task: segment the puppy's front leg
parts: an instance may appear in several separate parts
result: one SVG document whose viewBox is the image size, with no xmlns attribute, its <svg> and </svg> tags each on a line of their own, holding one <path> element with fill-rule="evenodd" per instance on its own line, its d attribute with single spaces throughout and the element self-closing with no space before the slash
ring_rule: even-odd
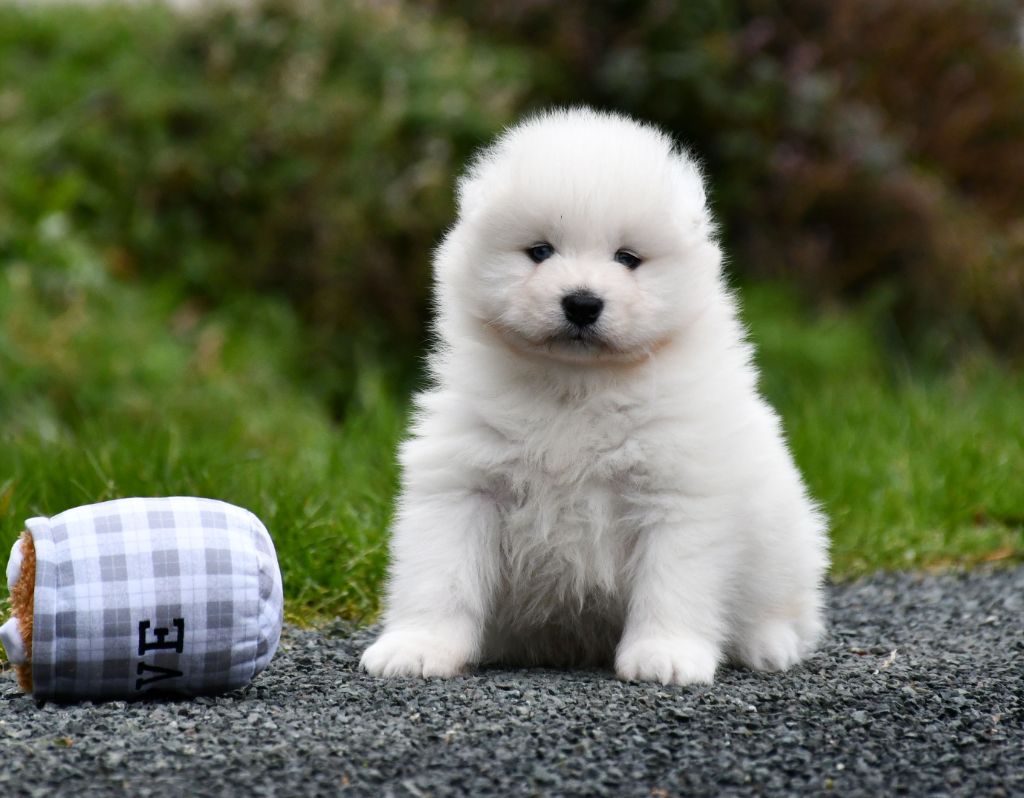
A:
<svg viewBox="0 0 1024 798">
<path fill-rule="evenodd" d="M 653 681 L 665 684 L 711 683 L 718 663 L 722 658 L 722 642 L 725 635 L 722 591 L 732 555 L 711 528 L 688 530 L 682 523 L 649 528 L 640 538 L 633 560 L 633 580 L 624 632 L 616 652 L 615 665 L 618 678 L 629 681 Z"/>
<path fill-rule="evenodd" d="M 479 662 L 484 622 L 492 600 L 497 564 L 496 548 L 498 515 L 494 501 L 480 492 L 460 492 L 403 497 L 392 531 L 390 569 L 383 634 L 364 652 L 360 665 L 373 676 L 394 676 L 451 677 Z"/>
</svg>

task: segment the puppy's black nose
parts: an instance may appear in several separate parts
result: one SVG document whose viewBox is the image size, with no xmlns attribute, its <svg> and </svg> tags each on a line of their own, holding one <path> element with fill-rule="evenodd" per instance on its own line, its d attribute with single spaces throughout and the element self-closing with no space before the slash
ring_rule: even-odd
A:
<svg viewBox="0 0 1024 798">
<path fill-rule="evenodd" d="M 580 327 L 585 327 L 594 323 L 599 317 L 604 305 L 603 300 L 589 291 L 576 291 L 564 296 L 561 303 L 566 317 L 571 323 Z"/>
</svg>

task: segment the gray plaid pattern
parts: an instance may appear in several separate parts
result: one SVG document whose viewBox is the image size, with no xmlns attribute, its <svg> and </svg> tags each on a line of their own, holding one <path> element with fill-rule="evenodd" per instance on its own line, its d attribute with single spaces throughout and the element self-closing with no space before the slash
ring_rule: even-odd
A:
<svg viewBox="0 0 1024 798">
<path fill-rule="evenodd" d="M 26 526 L 33 536 L 37 560 L 32 662 L 34 696 L 45 699 L 137 697 L 150 692 L 170 692 L 187 695 L 208 694 L 242 687 L 267 666 L 277 647 L 283 618 L 282 583 L 273 543 L 265 527 L 252 513 L 229 504 L 207 499 L 179 497 L 118 500 L 71 509 L 52 518 L 30 518 Z"/>
</svg>

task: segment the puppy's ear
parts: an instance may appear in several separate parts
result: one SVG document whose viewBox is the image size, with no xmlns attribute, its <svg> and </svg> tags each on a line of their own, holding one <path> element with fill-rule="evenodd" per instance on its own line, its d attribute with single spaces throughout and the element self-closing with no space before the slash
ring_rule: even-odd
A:
<svg viewBox="0 0 1024 798">
<path fill-rule="evenodd" d="M 472 214 L 473 210 L 477 208 L 482 204 L 483 194 L 481 182 L 474 173 L 474 169 L 459 178 L 457 182 L 457 209 L 460 217 L 465 217 Z"/>
<path fill-rule="evenodd" d="M 715 236 L 717 229 L 708 204 L 704 173 L 699 162 L 684 148 L 677 146 L 672 152 L 673 176 L 677 189 L 676 194 L 679 199 L 679 205 L 676 210 L 684 227 L 689 234 L 701 238 L 711 238 Z"/>
<path fill-rule="evenodd" d="M 456 195 L 458 215 L 463 219 L 471 215 L 480 208 L 484 201 L 484 187 L 488 182 L 487 175 L 495 169 L 503 139 L 498 140 L 478 150 L 473 156 L 465 170 L 459 177 L 456 184 Z"/>
</svg>

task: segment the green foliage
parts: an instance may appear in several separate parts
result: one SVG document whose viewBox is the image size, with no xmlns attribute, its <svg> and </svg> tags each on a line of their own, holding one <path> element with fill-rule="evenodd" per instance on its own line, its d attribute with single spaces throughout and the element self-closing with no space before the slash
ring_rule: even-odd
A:
<svg viewBox="0 0 1024 798">
<path fill-rule="evenodd" d="M 123 285 L 97 274 L 55 282 L 48 270 L 17 266 L 0 275 L 0 527 L 0 544 L 5 554 L 27 517 L 53 514 L 77 505 L 131 495 L 198 495 L 224 499 L 254 510 L 267 524 L 276 540 L 291 609 L 299 614 L 324 610 L 358 618 L 373 610 L 384 561 L 384 533 L 395 483 L 394 447 L 404 421 L 404 409 L 373 371 L 361 373 L 343 423 L 332 422 L 322 402 L 296 375 L 302 330 L 290 309 L 276 302 L 250 300 L 209 313 L 167 288 Z"/>
<path fill-rule="evenodd" d="M 903 568 L 975 562 L 982 559 L 1024 559 L 1024 492 L 1020 491 L 1019 474 L 1024 473 L 1024 374 L 1008 370 L 989 356 L 973 352 L 954 367 L 937 369 L 915 361 L 894 360 L 881 343 L 878 331 L 894 327 L 891 310 L 881 302 L 855 313 L 833 309 L 815 315 L 800 307 L 790 290 L 761 286 L 746 292 L 746 311 L 763 371 L 763 390 L 782 415 L 792 448 L 813 493 L 823 504 L 832 521 L 833 574 L 843 577 L 884 568 Z"/>
<path fill-rule="evenodd" d="M 267 0 L 241 11 L 224 8 L 179 18 L 156 6 L 92 8 L 0 8 L 0 223 L 0 260 L 36 261 L 48 224 L 66 227 L 98 250 L 107 270 L 123 276 L 172 276 L 194 294 L 222 302 L 247 289 L 287 296 L 312 323 L 311 357 L 345 368 L 333 388 L 345 399 L 351 369 L 383 352 L 411 357 L 419 348 L 426 310 L 430 251 L 451 217 L 451 181 L 469 152 L 511 118 L 530 69 L 523 55 L 473 44 L 461 26 L 440 21 L 401 5 Z"/>
<path fill-rule="evenodd" d="M 1024 56 L 1015 37 L 1015 5 L 1001 0 L 943 0 L 777 4 L 768 0 L 701 0 L 693 3 L 465 2 L 431 4 L 258 0 L 240 9 L 222 6 L 178 17 L 161 8 L 0 7 L 0 258 L 35 259 L 46 224 L 66 225 L 96 246 L 109 271 L 124 275 L 173 275 L 193 293 L 218 301 L 247 289 L 285 295 L 311 323 L 310 363 L 328 363 L 342 405 L 351 371 L 383 354 L 404 365 L 420 350 L 428 305 L 428 255 L 451 218 L 451 184 L 470 151 L 530 107 L 585 101 L 630 112 L 666 125 L 705 160 L 734 268 L 745 275 L 796 278 L 810 296 L 860 297 L 881 288 L 893 296 L 896 324 L 911 341 L 946 351 L 983 337 L 1007 351 L 1024 351 L 1024 201 L 1019 188 L 1024 180 Z"/>
</svg>

